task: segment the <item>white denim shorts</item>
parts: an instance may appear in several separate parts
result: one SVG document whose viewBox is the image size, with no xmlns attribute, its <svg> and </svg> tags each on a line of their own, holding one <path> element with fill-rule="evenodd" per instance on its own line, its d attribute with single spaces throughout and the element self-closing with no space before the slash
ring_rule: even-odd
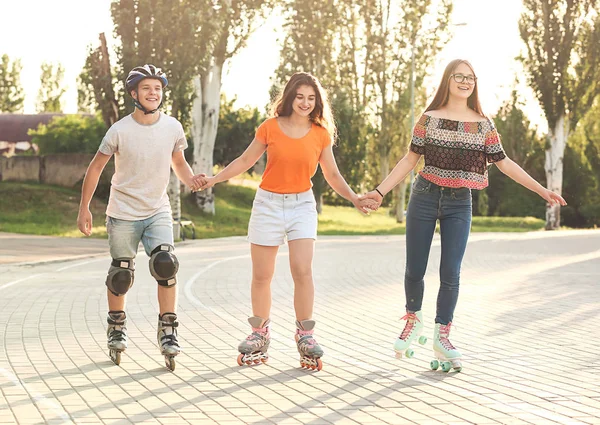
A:
<svg viewBox="0 0 600 425">
<path fill-rule="evenodd" d="M 316 239 L 318 222 L 315 197 L 312 190 L 295 194 L 280 194 L 267 191 L 259 188 L 254 199 L 248 230 L 248 241 L 256 245 L 271 246 L 278 246 L 284 244 L 286 239 L 290 241 L 298 239 Z"/>
</svg>

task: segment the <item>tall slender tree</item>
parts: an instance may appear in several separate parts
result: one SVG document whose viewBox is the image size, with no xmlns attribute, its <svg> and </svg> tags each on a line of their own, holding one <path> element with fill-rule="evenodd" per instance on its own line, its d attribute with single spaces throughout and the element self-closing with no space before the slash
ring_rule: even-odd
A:
<svg viewBox="0 0 600 425">
<path fill-rule="evenodd" d="M 0 112 L 12 113 L 17 112 L 22 112 L 25 98 L 23 88 L 20 81 L 20 76 L 22 68 L 20 59 L 17 59 L 12 62 L 7 54 L 1 56 L 0 65 Z"/>
<path fill-rule="evenodd" d="M 213 162 L 213 154 L 218 125 L 223 66 L 226 61 L 237 53 L 245 44 L 248 38 L 255 28 L 264 18 L 267 11 L 271 9 L 273 0 L 211 0 L 217 5 L 208 9 L 211 22 L 217 25 L 211 35 L 216 37 L 215 43 L 210 45 L 207 51 L 209 59 L 208 67 L 199 67 L 197 75 L 193 79 L 194 99 L 192 109 L 192 120 L 191 131 L 194 149 L 193 168 L 196 173 L 203 173 L 212 174 Z M 215 214 L 214 194 L 212 189 L 196 192 L 196 203 L 202 211 Z"/>
<path fill-rule="evenodd" d="M 287 31 L 280 53 L 280 65 L 276 71 L 275 86 L 282 89 L 287 80 L 295 73 L 301 71 L 315 75 L 332 95 L 337 83 L 337 72 L 336 65 L 338 48 L 337 39 L 341 21 L 339 12 L 340 2 L 336 0 L 326 0 L 314 3 L 301 0 L 287 0 L 284 4 L 284 14 Z M 313 178 L 313 188 L 317 202 L 317 211 L 321 213 L 324 192 L 326 188 L 326 183 L 320 169 Z M 334 95 L 331 100 L 335 103 Z M 339 107 L 343 106 L 340 100 Z"/>
<path fill-rule="evenodd" d="M 529 81 L 544 111 L 548 125 L 548 140 L 546 152 L 545 169 L 548 189 L 562 194 L 564 152 L 569 133 L 589 108 L 600 92 L 600 19 L 596 8 L 598 4 L 598 0 L 523 0 L 524 10 L 519 22 L 520 34 L 526 46 L 526 53 L 521 59 L 528 74 Z M 546 211 L 546 229 L 550 230 L 560 228 L 560 207 L 548 205 Z"/>
<path fill-rule="evenodd" d="M 421 93 L 416 98 L 423 98 L 422 82 L 430 71 L 434 58 L 449 38 L 449 22 L 452 9 L 452 1 L 448 0 L 361 0 L 360 14 L 365 24 L 365 67 L 366 93 L 370 93 L 369 106 L 372 112 L 374 126 L 376 130 L 373 150 L 377 153 L 381 179 L 388 175 L 391 162 L 395 162 L 406 153 L 411 130 L 410 117 L 410 100 L 411 78 L 415 79 L 414 87 Z M 404 181 L 397 190 L 396 208 L 398 221 L 403 221 L 405 185 Z"/>
<path fill-rule="evenodd" d="M 114 79 L 111 67 L 108 48 L 104 33 L 99 33 L 100 46 L 95 49 L 90 49 L 83 69 L 78 78 L 78 107 L 80 111 L 88 111 L 99 110 L 106 126 L 109 127 L 118 120 L 119 105 L 116 96 L 114 88 Z"/>
<path fill-rule="evenodd" d="M 41 75 L 40 79 L 41 83 L 38 95 L 37 108 L 37 113 L 43 113 L 62 112 L 62 97 L 66 91 L 66 89 L 63 85 L 64 73 L 64 67 L 59 63 L 55 65 L 51 63 L 45 62 L 41 66 Z"/>
<path fill-rule="evenodd" d="M 215 32 L 219 24 L 211 19 L 216 3 L 212 0 L 115 0 L 110 7 L 115 25 L 115 31 L 121 43 L 117 50 L 119 60 L 118 77 L 120 81 L 124 81 L 128 72 L 135 66 L 151 63 L 163 69 L 167 74 L 169 82 L 163 101 L 170 109 L 170 114 L 181 121 L 186 127 L 189 119 L 193 94 L 191 83 L 192 77 L 208 67 L 209 53 L 216 39 Z M 173 213 L 175 238 L 179 236 L 180 206 L 180 183 L 172 171 L 168 191 Z M 134 106 L 122 86 L 122 114 L 130 112 Z"/>
</svg>

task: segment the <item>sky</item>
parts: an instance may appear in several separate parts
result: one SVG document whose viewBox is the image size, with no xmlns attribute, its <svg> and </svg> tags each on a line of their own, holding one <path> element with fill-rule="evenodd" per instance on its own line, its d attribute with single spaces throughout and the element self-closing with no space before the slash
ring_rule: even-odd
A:
<svg viewBox="0 0 600 425">
<path fill-rule="evenodd" d="M 116 44 L 112 36 L 113 26 L 110 14 L 110 0 L 83 1 L 79 0 L 0 0 L 2 23 L 0 27 L 0 55 L 7 53 L 11 59 L 20 58 L 23 66 L 21 81 L 25 91 L 25 113 L 34 113 L 40 82 L 40 67 L 43 61 L 61 62 L 65 69 L 64 84 L 68 87 L 64 97 L 65 113 L 75 113 L 77 108 L 77 78 L 84 64 L 89 45 L 99 46 L 98 33 L 105 32 L 110 48 Z M 526 77 L 519 63 L 514 59 L 524 47 L 518 32 L 518 21 L 522 6 L 521 0 L 454 0 L 453 24 L 467 24 L 454 27 L 452 40 L 442 50 L 432 71 L 432 78 L 426 82 L 429 93 L 433 93 L 447 63 L 454 58 L 464 58 L 472 63 L 477 74 L 482 105 L 486 113 L 494 114 L 505 99 L 509 99 L 517 74 L 520 81 L 519 89 L 524 99 L 529 99 L 524 108 L 531 121 L 543 131 L 546 129 L 542 111 L 532 92 L 526 85 Z M 261 108 L 268 103 L 272 75 L 279 62 L 279 41 L 283 36 L 279 18 L 273 14 L 250 38 L 246 47 L 224 65 L 223 90 L 229 99 L 237 96 L 237 106 L 256 106 Z"/>
</svg>

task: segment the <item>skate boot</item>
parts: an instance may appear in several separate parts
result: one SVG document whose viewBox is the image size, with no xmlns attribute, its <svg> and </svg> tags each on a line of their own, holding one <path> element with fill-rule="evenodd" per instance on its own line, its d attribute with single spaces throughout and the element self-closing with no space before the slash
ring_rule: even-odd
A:
<svg viewBox="0 0 600 425">
<path fill-rule="evenodd" d="M 443 372 L 447 372 L 452 368 L 459 373 L 462 369 L 461 360 L 462 355 L 452 344 L 449 340 L 449 335 L 451 326 L 451 322 L 446 325 L 435 323 L 433 348 L 436 359 L 432 360 L 430 364 L 432 370 L 437 370 L 440 366 Z"/>
<path fill-rule="evenodd" d="M 240 353 L 237 358 L 237 363 L 241 366 L 245 364 L 248 365 L 255 364 L 266 363 L 268 359 L 267 351 L 270 344 L 270 332 L 269 328 L 270 320 L 261 318 L 256 316 L 254 316 L 247 319 L 252 328 L 252 333 L 239 344 L 238 349 Z"/>
<path fill-rule="evenodd" d="M 107 318 L 108 327 L 107 330 L 107 346 L 111 360 L 117 365 L 119 365 L 121 360 L 121 353 L 127 349 L 126 320 L 126 315 L 124 311 L 109 311 Z"/>
<path fill-rule="evenodd" d="M 177 321 L 177 315 L 174 313 L 166 313 L 159 315 L 157 331 L 157 338 L 158 344 L 161 350 L 161 354 L 165 356 L 165 361 L 166 367 L 173 372 L 175 368 L 175 358 L 181 351 L 177 338 L 177 328 L 179 324 Z"/>
<path fill-rule="evenodd" d="M 412 358 L 414 355 L 414 350 L 409 347 L 414 342 L 412 341 L 418 340 L 419 344 L 424 345 L 427 341 L 427 337 L 421 335 L 423 328 L 423 319 L 421 310 L 413 313 L 409 312 L 400 320 L 406 320 L 405 326 L 402 332 L 394 344 L 394 349 L 396 352 L 396 358 L 402 358 L 403 351 L 406 358 Z"/>
<path fill-rule="evenodd" d="M 314 370 L 322 370 L 322 363 L 321 358 L 324 354 L 322 349 L 313 336 L 314 329 L 316 322 L 310 319 L 308 320 L 296 321 L 296 325 L 297 329 L 295 337 L 297 347 L 301 357 L 300 360 L 301 367 Z"/>
</svg>

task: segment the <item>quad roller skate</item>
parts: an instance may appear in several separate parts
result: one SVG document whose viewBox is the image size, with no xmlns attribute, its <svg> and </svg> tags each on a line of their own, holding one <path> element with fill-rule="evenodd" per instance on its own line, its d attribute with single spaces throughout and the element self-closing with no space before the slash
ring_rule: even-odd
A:
<svg viewBox="0 0 600 425">
<path fill-rule="evenodd" d="M 109 350 L 109 355 L 112 361 L 117 365 L 119 365 L 121 361 L 121 353 L 127 349 L 126 320 L 126 315 L 124 311 L 109 311 L 107 318 L 108 327 L 107 330 L 107 347 Z"/>
<path fill-rule="evenodd" d="M 297 347 L 301 357 L 300 360 L 301 367 L 304 368 L 321 371 L 323 365 L 321 359 L 324 353 L 322 349 L 313 336 L 314 328 L 316 322 L 313 320 L 306 320 L 298 321 L 297 319 L 296 324 L 297 329 L 295 337 Z"/>
<path fill-rule="evenodd" d="M 161 354 L 164 355 L 166 368 L 174 372 L 176 364 L 174 359 L 181 351 L 177 338 L 177 328 L 179 324 L 177 321 L 177 315 L 174 313 L 166 313 L 159 315 L 157 331 L 157 338 L 158 344 L 161 350 Z"/>
<path fill-rule="evenodd" d="M 270 344 L 270 332 L 269 328 L 270 320 L 261 318 L 256 316 L 254 316 L 247 319 L 252 328 L 252 333 L 239 344 L 238 349 L 240 353 L 237 358 L 238 366 L 266 363 L 268 359 L 268 355 L 267 351 Z"/>
<path fill-rule="evenodd" d="M 402 358 L 403 354 L 408 358 L 412 358 L 414 355 L 414 350 L 409 347 L 416 339 L 419 344 L 423 345 L 427 343 L 427 337 L 421 335 L 423 328 L 423 319 L 421 310 L 416 312 L 409 312 L 400 320 L 406 320 L 405 326 L 402 332 L 394 344 L 394 348 L 397 358 Z"/>
<path fill-rule="evenodd" d="M 462 355 L 452 344 L 449 340 L 449 335 L 451 326 L 451 322 L 446 325 L 435 323 L 433 347 L 434 353 L 436 358 L 429 363 L 432 370 L 436 370 L 440 367 L 443 372 L 448 372 L 452 369 L 459 373 L 462 369 L 461 359 Z"/>
</svg>

